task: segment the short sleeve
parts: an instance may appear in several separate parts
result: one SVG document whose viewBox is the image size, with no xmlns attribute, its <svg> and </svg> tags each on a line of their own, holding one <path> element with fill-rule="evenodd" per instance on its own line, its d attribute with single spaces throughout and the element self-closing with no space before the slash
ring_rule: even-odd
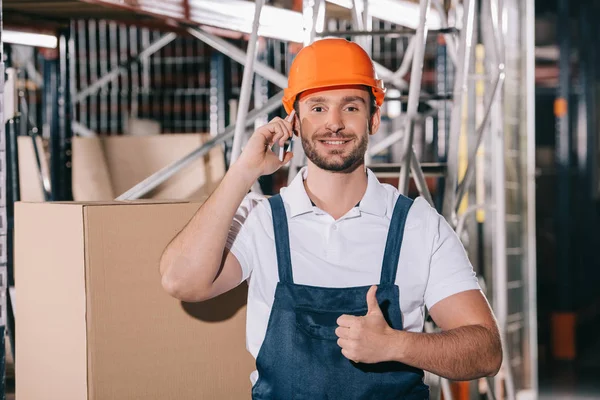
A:
<svg viewBox="0 0 600 400">
<path fill-rule="evenodd" d="M 435 209 L 431 208 L 431 214 L 428 220 L 428 236 L 432 238 L 432 249 L 431 253 L 429 277 L 425 292 L 425 304 L 429 310 L 438 302 L 450 296 L 464 291 L 481 289 L 464 247 L 456 233 L 447 222 Z"/>
<path fill-rule="evenodd" d="M 261 200 L 264 200 L 264 197 L 251 192 L 243 199 L 234 216 L 227 238 L 226 247 L 236 258 L 240 264 L 242 269 L 242 282 L 249 278 L 252 272 L 253 266 L 253 261 L 255 258 L 254 252 L 256 247 L 253 243 L 252 227 L 258 222 L 257 218 L 256 207 Z"/>
</svg>

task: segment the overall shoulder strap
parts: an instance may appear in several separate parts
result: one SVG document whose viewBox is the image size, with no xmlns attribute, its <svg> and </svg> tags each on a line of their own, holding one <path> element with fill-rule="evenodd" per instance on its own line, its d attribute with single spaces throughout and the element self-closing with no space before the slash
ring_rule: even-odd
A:
<svg viewBox="0 0 600 400">
<path fill-rule="evenodd" d="M 284 204 L 280 194 L 278 194 L 269 198 L 272 212 L 274 233 L 277 257 L 279 277 L 280 282 L 287 283 L 293 283 L 293 278 L 290 251 L 288 226 L 287 221 L 287 217 Z"/>
<path fill-rule="evenodd" d="M 414 201 L 405 196 L 400 195 L 396 202 L 391 220 L 387 238 L 380 280 L 381 284 L 393 284 L 396 280 L 397 269 L 399 260 L 400 251 L 402 244 L 406 219 L 408 213 Z"/>
</svg>

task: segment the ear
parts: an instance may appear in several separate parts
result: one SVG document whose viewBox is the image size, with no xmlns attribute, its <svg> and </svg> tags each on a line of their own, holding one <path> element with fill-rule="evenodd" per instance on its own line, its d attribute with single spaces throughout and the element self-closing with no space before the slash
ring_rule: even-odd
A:
<svg viewBox="0 0 600 400">
<path fill-rule="evenodd" d="M 293 132 L 295 136 L 300 137 L 299 133 L 300 131 L 300 119 L 299 114 L 300 113 L 296 112 L 293 118 L 292 122 L 292 126 Z"/>
<path fill-rule="evenodd" d="M 372 117 L 371 120 L 371 124 L 370 135 L 374 135 L 378 130 L 380 126 L 381 120 L 381 108 L 377 107 L 376 111 L 374 112 Z"/>
</svg>

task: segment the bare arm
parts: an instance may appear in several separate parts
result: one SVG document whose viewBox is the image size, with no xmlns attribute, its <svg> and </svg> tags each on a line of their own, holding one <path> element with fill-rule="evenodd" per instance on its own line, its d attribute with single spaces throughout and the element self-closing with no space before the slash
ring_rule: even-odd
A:
<svg viewBox="0 0 600 400">
<path fill-rule="evenodd" d="M 292 135 L 292 127 L 290 123 L 279 118 L 275 118 L 268 124 L 260 128 L 252 135 L 239 159 L 231 167 L 218 187 L 184 227 L 165 249 L 160 259 L 160 270 L 163 288 L 174 297 L 186 301 L 200 301 L 210 299 L 231 289 L 238 285 L 242 278 L 242 271 L 238 260 L 225 248 L 228 234 L 235 214 L 245 196 L 258 177 L 273 173 L 291 159 L 292 154 L 288 152 L 282 162 L 270 149 L 271 145 L 278 141 L 282 144 Z"/>
<path fill-rule="evenodd" d="M 454 380 L 470 380 L 482 377 L 495 375 L 499 370 L 502 360 L 502 353 L 500 337 L 496 323 L 486 299 L 479 290 L 470 290 L 450 296 L 434 305 L 430 311 L 431 316 L 443 331 L 439 333 L 418 333 L 397 331 L 397 342 L 393 349 L 393 359 L 415 367 L 429 371 L 446 378 Z"/>
<path fill-rule="evenodd" d="M 437 333 L 419 333 L 401 332 L 402 342 L 396 349 L 398 353 L 394 356 L 406 363 L 432 372 L 447 378 L 457 380 L 469 380 L 484 376 L 494 375 L 500 367 L 502 356 L 501 344 L 495 319 L 486 299 L 480 290 L 466 290 L 446 297 L 430 306 L 430 315 L 443 332 Z M 434 236 L 430 266 L 430 275 L 424 297 L 426 304 L 433 301 L 439 293 L 445 293 L 445 286 L 460 287 L 473 278 L 473 272 L 463 247 L 458 237 L 443 217 L 436 213 L 431 213 L 429 229 Z"/>
<path fill-rule="evenodd" d="M 430 311 L 432 317 L 444 332 L 438 333 L 416 333 L 392 329 L 385 320 L 375 297 L 375 290 L 372 288 L 367 295 L 368 314 L 360 317 L 345 315 L 338 319 L 339 327 L 335 330 L 339 338 L 338 342 L 344 355 L 351 360 L 358 362 L 373 363 L 385 361 L 397 361 L 421 369 L 429 371 L 446 378 L 456 380 L 470 380 L 485 376 L 495 375 L 501 366 L 502 352 L 500 338 L 494 317 L 484 296 L 478 289 L 458 293 L 436 303 Z"/>
<path fill-rule="evenodd" d="M 256 178 L 245 171 L 239 171 L 233 165 L 218 187 L 200 208 L 184 228 L 165 249 L 161 257 L 160 268 L 163 287 L 172 296 L 185 301 L 200 301 L 214 297 L 233 288 L 241 281 L 242 275 L 241 267 L 234 255 L 225 250 L 227 236 L 236 211 Z"/>
</svg>

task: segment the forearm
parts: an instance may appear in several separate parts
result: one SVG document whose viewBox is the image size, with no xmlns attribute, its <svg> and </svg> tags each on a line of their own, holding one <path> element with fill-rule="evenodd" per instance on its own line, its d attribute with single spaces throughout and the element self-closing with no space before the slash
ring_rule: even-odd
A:
<svg viewBox="0 0 600 400">
<path fill-rule="evenodd" d="M 249 171 L 239 166 L 233 165 L 217 188 L 200 208 L 187 224 L 169 244 L 161 256 L 160 269 L 164 286 L 179 297 L 186 297 L 186 293 L 200 293 L 209 290 L 219 272 L 228 235 L 235 213 L 257 177 Z"/>
<path fill-rule="evenodd" d="M 391 346 L 392 359 L 452 380 L 470 380 L 497 374 L 502 358 L 501 342 L 496 330 L 480 325 L 470 325 L 438 333 L 417 333 L 401 331 L 395 331 Z"/>
</svg>

